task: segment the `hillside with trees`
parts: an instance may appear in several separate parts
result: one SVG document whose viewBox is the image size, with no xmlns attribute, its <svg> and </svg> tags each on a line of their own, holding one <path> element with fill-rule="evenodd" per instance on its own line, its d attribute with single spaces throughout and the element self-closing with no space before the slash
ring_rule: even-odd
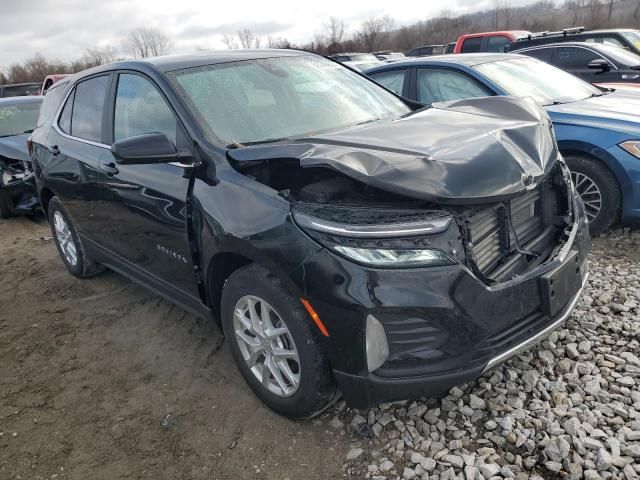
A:
<svg viewBox="0 0 640 480">
<path fill-rule="evenodd" d="M 408 25 L 399 25 L 391 16 L 387 15 L 365 19 L 355 30 L 349 32 L 344 20 L 334 16 L 319 25 L 318 29 L 306 43 L 296 45 L 285 38 L 271 36 L 263 38 L 246 28 L 238 31 L 236 35 L 224 35 L 222 41 L 227 48 L 299 48 L 323 54 L 331 54 L 349 51 L 369 52 L 382 50 L 407 51 L 417 46 L 433 44 L 445 44 L 455 40 L 463 33 L 498 30 L 552 31 L 575 26 L 584 26 L 590 29 L 605 28 L 640 28 L 640 0 L 566 0 L 562 2 L 544 0 L 522 7 L 513 7 L 508 0 L 495 0 L 493 8 L 464 15 L 456 15 L 452 10 L 444 10 L 434 17 L 417 21 Z M 38 54 L 22 63 L 11 65 L 7 71 L 0 74 L 0 83 L 18 83 L 42 80 L 45 75 L 52 73 L 73 73 L 93 66 L 111 62 L 123 58 L 141 58 L 171 53 L 173 40 L 156 28 L 140 27 L 130 32 L 122 42 L 120 50 L 113 46 L 87 49 L 82 57 L 73 62 L 67 63 L 47 59 Z"/>
</svg>

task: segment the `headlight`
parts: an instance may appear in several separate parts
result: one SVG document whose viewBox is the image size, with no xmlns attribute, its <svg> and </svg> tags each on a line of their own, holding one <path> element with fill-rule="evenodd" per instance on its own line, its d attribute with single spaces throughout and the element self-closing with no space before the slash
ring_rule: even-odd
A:
<svg viewBox="0 0 640 480">
<path fill-rule="evenodd" d="M 339 253 L 359 263 L 381 267 L 407 267 L 430 266 L 442 266 L 456 263 L 442 251 L 433 249 L 408 250 L 390 249 L 360 248 L 349 247 L 340 245 L 336 245 L 332 248 Z"/>
<path fill-rule="evenodd" d="M 294 218 L 301 227 L 327 234 L 337 235 L 355 238 L 362 238 L 375 239 L 401 237 L 416 236 L 443 232 L 447 229 L 451 221 L 451 216 L 441 214 L 428 218 L 402 222 L 394 221 L 394 217 L 388 216 L 389 223 L 342 223 L 302 213 L 294 212 Z M 372 211 L 372 218 L 376 216 L 376 212 Z M 383 215 L 378 215 L 381 219 L 385 219 Z M 393 214 L 394 212 L 384 212 Z"/>
<path fill-rule="evenodd" d="M 293 212 L 293 216 L 297 224 L 314 239 L 331 250 L 357 263 L 369 266 L 384 268 L 401 268 L 451 265 L 456 263 L 456 248 L 452 246 L 459 237 L 458 229 L 453 233 L 446 233 L 452 222 L 452 217 L 447 213 L 440 211 L 379 209 L 336 206 L 306 206 L 296 206 Z M 445 247 L 451 252 L 445 254 Z"/>
<path fill-rule="evenodd" d="M 636 140 L 632 140 L 634 141 L 627 141 L 620 144 L 619 146 L 635 157 L 640 159 L 640 141 Z"/>
</svg>

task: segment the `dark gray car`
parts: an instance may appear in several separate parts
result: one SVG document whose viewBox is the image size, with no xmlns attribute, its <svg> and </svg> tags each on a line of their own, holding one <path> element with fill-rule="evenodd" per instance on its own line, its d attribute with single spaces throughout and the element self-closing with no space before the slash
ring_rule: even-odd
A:
<svg viewBox="0 0 640 480">
<path fill-rule="evenodd" d="M 640 83 L 640 55 L 618 47 L 602 44 L 592 44 L 580 42 L 572 42 L 538 46 L 518 50 L 513 52 L 526 55 L 551 64 L 576 76 L 590 83 Z"/>
</svg>

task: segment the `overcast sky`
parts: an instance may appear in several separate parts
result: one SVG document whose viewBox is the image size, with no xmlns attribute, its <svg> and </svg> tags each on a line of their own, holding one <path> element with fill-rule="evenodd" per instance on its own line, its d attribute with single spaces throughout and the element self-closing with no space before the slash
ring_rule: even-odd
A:
<svg viewBox="0 0 640 480">
<path fill-rule="evenodd" d="M 152 26 L 164 30 L 172 40 L 174 53 L 190 52 L 197 48 L 224 48 L 222 34 L 234 34 L 238 29 L 248 28 L 258 35 L 264 37 L 263 46 L 267 36 L 284 37 L 295 43 L 303 43 L 321 31 L 323 23 L 331 16 L 343 18 L 349 31 L 355 31 L 361 21 L 372 16 L 387 14 L 395 19 L 397 25 L 408 24 L 436 15 L 446 8 L 457 14 L 489 8 L 495 5 L 495 0 L 411 0 L 402 2 L 386 0 L 263 0 L 256 1 L 193 0 L 0 0 L 2 11 L 0 18 L 0 69 L 4 69 L 12 63 L 21 61 L 39 52 L 48 58 L 68 61 L 78 58 L 87 47 L 113 45 L 122 51 L 122 40 L 128 31 L 138 26 Z M 531 3 L 533 0 L 511 0 L 512 5 Z"/>
</svg>

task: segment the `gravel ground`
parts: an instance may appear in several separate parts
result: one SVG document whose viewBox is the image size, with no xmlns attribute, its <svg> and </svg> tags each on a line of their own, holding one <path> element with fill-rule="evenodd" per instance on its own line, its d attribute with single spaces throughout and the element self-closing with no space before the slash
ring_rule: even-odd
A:
<svg viewBox="0 0 640 480">
<path fill-rule="evenodd" d="M 270 412 L 254 397 L 237 372 L 218 331 L 110 271 L 91 281 L 79 281 L 63 270 L 45 224 L 21 219 L 0 221 L 0 475 L 0 479 L 236 479 L 448 479 L 639 479 L 640 467 L 640 231 L 620 230 L 594 241 L 589 284 L 580 305 L 572 317 L 547 340 L 473 383 L 452 389 L 444 398 L 386 404 L 364 412 L 349 410 L 341 401 L 320 417 L 309 422 L 291 422 Z"/>
<path fill-rule="evenodd" d="M 448 479 L 474 480 L 507 478 L 526 479 L 615 479 L 638 480 L 640 470 L 640 232 L 624 229 L 595 240 L 590 265 L 590 280 L 579 306 L 569 320 L 539 345 L 513 359 L 476 382 L 454 388 L 443 398 L 386 404 L 366 412 L 353 411 L 338 403 L 329 421 L 335 430 L 350 432 L 354 440 L 346 456 L 344 472 L 358 478 L 443 480 Z"/>
</svg>

